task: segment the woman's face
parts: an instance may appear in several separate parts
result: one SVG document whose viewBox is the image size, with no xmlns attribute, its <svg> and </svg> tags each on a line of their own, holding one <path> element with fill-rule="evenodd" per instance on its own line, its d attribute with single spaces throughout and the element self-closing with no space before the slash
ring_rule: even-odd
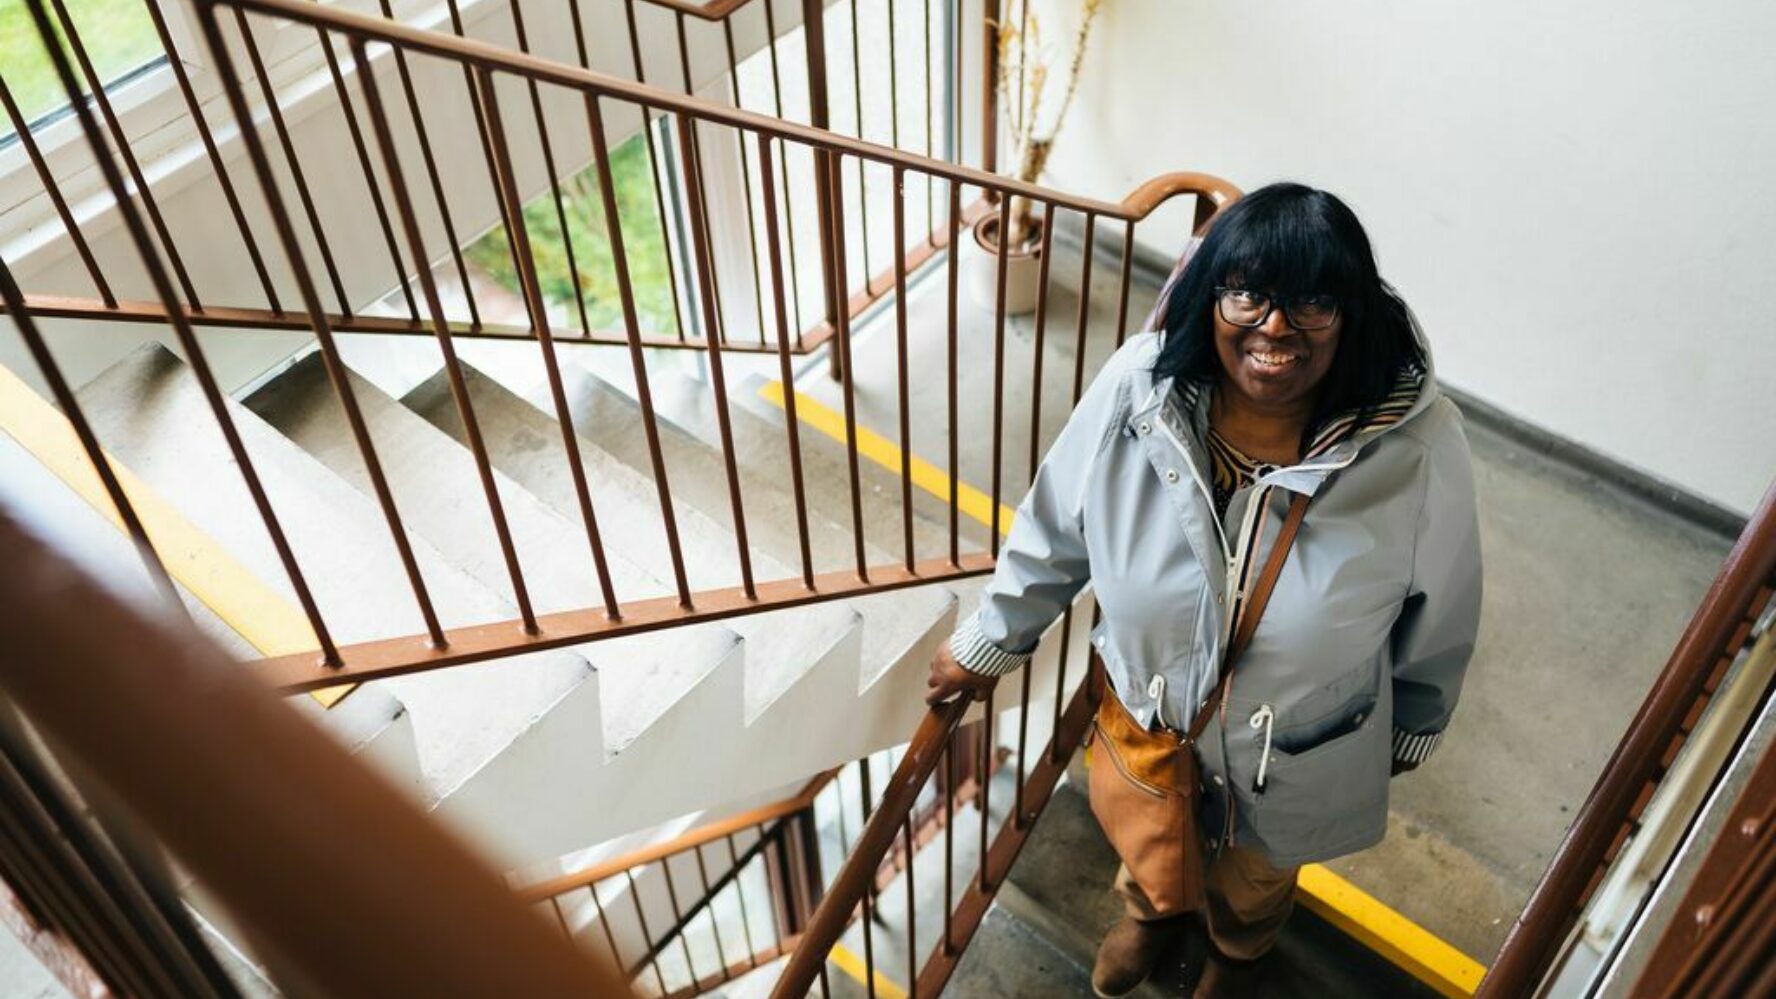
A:
<svg viewBox="0 0 1776 999">
<path fill-rule="evenodd" d="M 1255 328 L 1241 327 L 1225 320 L 1218 302 L 1212 306 L 1216 349 L 1228 386 L 1246 400 L 1270 408 L 1295 407 L 1310 402 L 1329 371 L 1336 351 L 1343 323 L 1342 312 L 1327 328 L 1304 331 L 1292 326 L 1280 304 L 1273 307 L 1261 325 Z"/>
</svg>

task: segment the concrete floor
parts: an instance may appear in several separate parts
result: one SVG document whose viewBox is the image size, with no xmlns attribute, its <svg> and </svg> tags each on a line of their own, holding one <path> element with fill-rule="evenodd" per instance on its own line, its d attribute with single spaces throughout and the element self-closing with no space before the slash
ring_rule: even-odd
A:
<svg viewBox="0 0 1776 999">
<path fill-rule="evenodd" d="M 1620 491 L 1541 457 L 1490 431 L 1469 425 L 1480 501 L 1486 586 L 1481 635 L 1460 708 L 1438 755 L 1418 771 L 1395 781 L 1389 834 L 1384 844 L 1329 865 L 1370 893 L 1481 962 L 1489 961 L 1714 574 L 1728 545 L 1712 533 L 1626 498 Z M 1057 243 L 1040 383 L 1035 380 L 1034 318 L 1017 316 L 1007 323 L 1001 501 L 1014 506 L 1027 486 L 1030 456 L 1026 427 L 1034 400 L 1041 399 L 1041 442 L 1052 440 L 1070 407 L 1077 331 L 1079 250 Z M 913 451 L 942 468 L 947 466 L 946 289 L 942 280 L 926 280 L 908 292 L 911 374 L 908 390 Z M 993 313 L 968 302 L 965 275 L 959 313 L 960 468 L 962 481 L 988 490 L 993 477 Z M 896 441 L 899 414 L 893 308 L 858 326 L 854 348 L 858 421 Z M 1095 264 L 1085 353 L 1087 378 L 1112 351 L 1118 302 L 1117 261 L 1101 256 Z M 837 409 L 843 402 L 838 386 L 815 372 L 799 386 Z M 1137 328 L 1158 289 L 1150 284 L 1131 289 L 1127 326 Z M 915 505 L 926 516 L 943 516 L 938 499 L 922 495 Z"/>
</svg>

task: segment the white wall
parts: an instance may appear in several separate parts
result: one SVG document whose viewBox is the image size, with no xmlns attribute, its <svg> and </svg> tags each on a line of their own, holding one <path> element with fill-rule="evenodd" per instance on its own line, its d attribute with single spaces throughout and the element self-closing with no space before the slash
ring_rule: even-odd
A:
<svg viewBox="0 0 1776 999">
<path fill-rule="evenodd" d="M 1297 179 L 1332 190 L 1350 203 L 1370 230 L 1383 270 L 1420 314 L 1431 336 L 1442 378 L 1523 418 L 1739 511 L 1750 511 L 1776 470 L 1776 185 L 1776 130 L 1768 126 L 1776 85 L 1776 5 L 1746 0 L 1697 4 L 1414 0 L 1348 0 L 1341 2 L 1119 0 L 1104 4 L 1079 99 L 1045 182 L 1069 192 L 1119 199 L 1152 174 L 1186 168 L 1216 172 L 1248 190 L 1275 179 Z M 1174 250 L 1182 218 L 1141 229 L 1143 243 Z M 1045 0 L 1058 21 L 1069 18 L 1077 0 Z"/>
</svg>

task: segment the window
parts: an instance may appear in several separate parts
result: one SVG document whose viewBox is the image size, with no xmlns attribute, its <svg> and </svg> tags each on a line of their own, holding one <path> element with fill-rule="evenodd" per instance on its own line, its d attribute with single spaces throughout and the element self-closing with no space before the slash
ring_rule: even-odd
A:
<svg viewBox="0 0 1776 999">
<path fill-rule="evenodd" d="M 69 13 L 93 67 L 108 89 L 132 79 L 165 61 L 165 53 L 144 0 L 67 0 Z M 0 0 L 0 70 L 24 120 L 34 124 L 67 112 L 66 94 L 45 50 L 25 0 Z M 0 142 L 9 143 L 16 140 L 11 120 L 0 119 Z"/>
<path fill-rule="evenodd" d="M 641 333 L 677 336 L 673 291 L 668 275 L 665 238 L 658 211 L 653 177 L 645 137 L 639 132 L 611 151 L 611 167 L 624 243 Z M 595 165 L 561 183 L 560 191 L 578 277 L 578 290 L 592 331 L 623 333 L 624 325 Z M 546 192 L 524 208 L 524 223 L 545 301 L 563 317 L 564 331 L 578 329 L 575 274 L 567 268 L 567 252 L 552 193 Z M 503 226 L 494 228 L 469 246 L 464 257 L 475 279 L 476 272 L 516 295 L 521 290 Z M 521 310 L 515 316 L 495 317 L 496 321 L 524 321 Z M 657 146 L 671 141 L 668 135 L 655 134 Z"/>
</svg>

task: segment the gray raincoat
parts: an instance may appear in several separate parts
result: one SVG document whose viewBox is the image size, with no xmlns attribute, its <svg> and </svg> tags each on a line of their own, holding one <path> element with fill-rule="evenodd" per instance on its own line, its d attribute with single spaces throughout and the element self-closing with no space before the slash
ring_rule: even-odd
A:
<svg viewBox="0 0 1776 999">
<path fill-rule="evenodd" d="M 977 612 L 952 636 L 951 649 L 964 668 L 999 675 L 1024 665 L 1042 633 L 1090 581 L 1103 616 L 1092 637 L 1116 691 L 1135 719 L 1182 729 L 1213 689 L 1228 637 L 1233 587 L 1249 565 L 1254 576 L 1280 529 L 1292 493 L 1309 493 L 1314 499 L 1222 709 L 1199 742 L 1205 831 L 1214 849 L 1229 839 L 1262 850 L 1276 867 L 1324 860 L 1371 846 L 1385 835 L 1391 760 L 1419 763 L 1430 754 L 1452 715 L 1477 632 L 1481 591 L 1481 566 L 1470 456 L 1458 411 L 1427 370 L 1403 419 L 1356 433 L 1324 453 L 1294 466 L 1270 468 L 1232 497 L 1224 519 L 1215 516 L 1205 445 L 1208 394 L 1153 377 L 1160 333 L 1135 335 L 1106 363 L 1048 453 L 1018 514 Z"/>
</svg>

